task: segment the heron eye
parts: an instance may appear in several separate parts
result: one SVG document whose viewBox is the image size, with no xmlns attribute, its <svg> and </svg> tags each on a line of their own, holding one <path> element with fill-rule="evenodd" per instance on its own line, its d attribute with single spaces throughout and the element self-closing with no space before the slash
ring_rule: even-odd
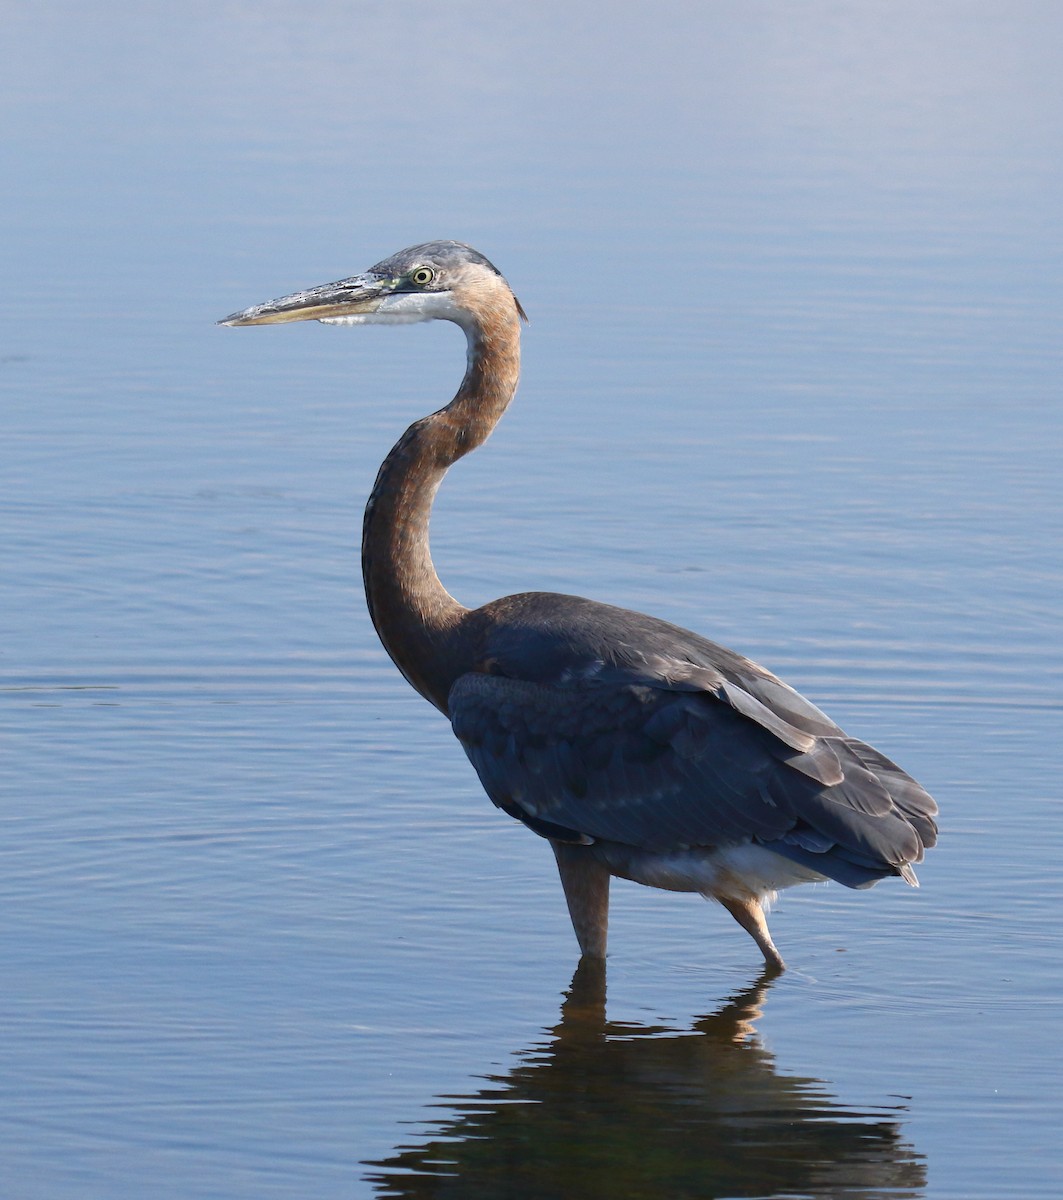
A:
<svg viewBox="0 0 1063 1200">
<path fill-rule="evenodd" d="M 419 286 L 425 286 L 432 282 L 435 276 L 435 272 L 430 267 L 421 267 L 412 271 L 409 278 L 415 284 Z"/>
</svg>

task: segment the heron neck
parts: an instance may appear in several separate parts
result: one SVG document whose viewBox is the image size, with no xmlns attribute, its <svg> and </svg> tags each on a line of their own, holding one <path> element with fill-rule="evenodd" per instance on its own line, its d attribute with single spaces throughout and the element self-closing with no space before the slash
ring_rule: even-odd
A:
<svg viewBox="0 0 1063 1200">
<path fill-rule="evenodd" d="M 506 328 L 494 328 L 488 336 L 479 326 L 466 331 L 469 343 L 467 372 L 451 404 L 410 426 L 383 462 L 365 511 L 362 548 L 363 576 L 370 615 L 382 644 L 411 685 L 444 713 L 453 680 L 472 668 L 474 652 L 462 623 L 469 611 L 449 594 L 440 581 L 431 557 L 429 535 L 430 515 L 436 492 L 449 467 L 487 439 L 514 395 L 519 373 L 519 329 L 515 315 Z"/>
</svg>

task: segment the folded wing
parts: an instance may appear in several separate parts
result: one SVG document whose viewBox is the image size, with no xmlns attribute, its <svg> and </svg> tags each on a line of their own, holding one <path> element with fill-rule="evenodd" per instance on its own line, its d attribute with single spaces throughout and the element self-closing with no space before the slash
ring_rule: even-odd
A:
<svg viewBox="0 0 1063 1200">
<path fill-rule="evenodd" d="M 450 696 L 450 716 L 456 733 L 494 804 L 544 836 L 574 841 L 608 840 L 651 850 L 737 844 L 752 840 L 849 886 L 865 886 L 888 874 L 899 874 L 915 884 L 911 867 L 936 840 L 935 803 L 921 787 L 888 758 L 845 733 L 793 689 L 736 655 L 726 662 L 726 669 L 658 656 L 633 665 L 601 664 L 543 682 L 474 672 L 457 679 Z"/>
</svg>

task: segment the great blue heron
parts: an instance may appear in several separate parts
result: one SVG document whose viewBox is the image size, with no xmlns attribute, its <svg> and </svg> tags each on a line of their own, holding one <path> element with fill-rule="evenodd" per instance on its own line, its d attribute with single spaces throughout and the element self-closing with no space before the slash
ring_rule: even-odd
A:
<svg viewBox="0 0 1063 1200">
<path fill-rule="evenodd" d="M 327 324 L 404 323 L 443 318 L 459 325 L 468 337 L 467 370 L 451 403 L 410 426 L 383 462 L 366 508 L 362 543 L 364 581 L 371 619 L 387 652 L 413 687 L 448 717 L 493 804 L 551 842 L 582 954 L 605 957 L 611 875 L 670 890 L 697 892 L 720 902 L 756 941 L 770 969 L 784 967 L 765 922 L 764 907 L 780 888 L 829 878 L 859 889 L 893 874 L 917 885 L 912 866 L 936 840 L 935 803 L 923 788 L 885 756 L 851 736 L 776 676 L 737 653 L 663 620 L 574 596 L 537 592 L 509 596 L 469 611 L 440 584 L 429 549 L 429 518 L 435 494 L 449 466 L 486 440 L 514 396 L 519 374 L 521 307 L 503 276 L 483 255 L 461 242 L 437 241 L 405 249 L 361 274 L 234 313 L 220 323 L 237 327 L 317 319 Z"/>
</svg>

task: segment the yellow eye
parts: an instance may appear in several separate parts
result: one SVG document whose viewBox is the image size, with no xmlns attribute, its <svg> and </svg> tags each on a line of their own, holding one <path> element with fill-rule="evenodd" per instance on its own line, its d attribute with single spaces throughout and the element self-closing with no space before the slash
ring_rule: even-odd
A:
<svg viewBox="0 0 1063 1200">
<path fill-rule="evenodd" d="M 427 285 L 432 282 L 435 276 L 435 272 L 430 267 L 420 267 L 411 272 L 409 279 L 415 284 L 422 287 Z"/>
</svg>

